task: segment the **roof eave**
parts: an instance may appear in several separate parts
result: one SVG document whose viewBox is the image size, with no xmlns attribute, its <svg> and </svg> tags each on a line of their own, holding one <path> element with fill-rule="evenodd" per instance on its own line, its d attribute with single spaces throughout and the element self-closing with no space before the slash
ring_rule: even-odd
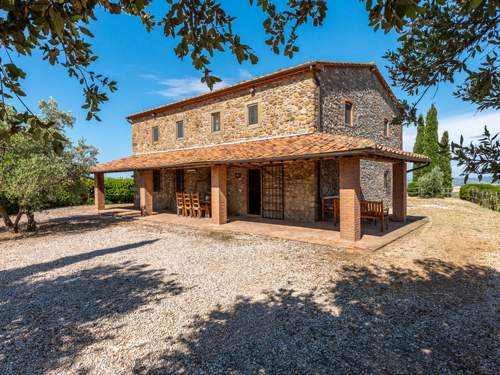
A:
<svg viewBox="0 0 500 375">
<path fill-rule="evenodd" d="M 388 160 L 402 160 L 410 162 L 414 162 L 425 163 L 431 160 L 418 157 L 414 157 L 409 155 L 402 155 L 395 153 L 369 148 L 363 148 L 353 150 L 328 152 L 326 153 L 317 153 L 298 155 L 294 155 L 274 157 L 245 159 L 225 160 L 208 160 L 191 162 L 187 163 L 146 165 L 146 166 L 134 168 L 121 168 L 99 169 L 98 166 L 90 171 L 94 173 L 112 173 L 136 171 L 150 169 L 173 168 L 180 168 L 207 167 L 213 165 L 219 165 L 223 164 L 232 165 L 237 165 L 253 163 L 263 163 L 282 162 L 315 159 L 338 158 L 338 157 L 349 156 L 382 157 Z"/>
</svg>

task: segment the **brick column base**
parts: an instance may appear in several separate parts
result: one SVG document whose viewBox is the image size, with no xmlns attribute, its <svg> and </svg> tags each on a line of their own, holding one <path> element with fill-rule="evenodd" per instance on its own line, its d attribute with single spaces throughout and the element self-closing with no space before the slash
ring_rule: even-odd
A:
<svg viewBox="0 0 500 375">
<path fill-rule="evenodd" d="M 361 227 L 360 204 L 361 191 L 360 184 L 360 161 L 359 157 L 346 157 L 339 160 L 339 186 L 340 192 L 339 196 L 340 204 L 340 235 L 342 239 L 353 241 L 361 240 Z"/>
<path fill-rule="evenodd" d="M 393 197 L 393 212 L 392 219 L 396 221 L 406 221 L 407 211 L 407 195 L 406 162 L 402 161 L 397 162 L 393 163 L 393 177 L 392 175 L 393 185 L 392 191 Z"/>
<path fill-rule="evenodd" d="M 105 208 L 105 199 L 104 178 L 104 173 L 95 173 L 94 186 L 94 194 L 95 206 L 96 210 L 104 210 Z"/>
<path fill-rule="evenodd" d="M 142 171 L 138 171 L 137 175 L 138 179 L 140 201 L 140 205 L 141 215 L 145 216 L 153 213 L 153 170 L 144 170 Z"/>
<path fill-rule="evenodd" d="M 223 165 L 217 165 L 211 167 L 211 197 L 212 215 L 212 219 L 215 224 L 223 224 L 227 223 L 227 166 Z"/>
</svg>

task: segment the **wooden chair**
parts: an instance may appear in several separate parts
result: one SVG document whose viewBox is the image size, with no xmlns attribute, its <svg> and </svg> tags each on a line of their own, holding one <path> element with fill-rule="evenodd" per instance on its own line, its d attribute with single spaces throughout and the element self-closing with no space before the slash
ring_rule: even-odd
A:
<svg viewBox="0 0 500 375">
<path fill-rule="evenodd" d="M 361 219 L 369 219 L 380 220 L 381 225 L 381 229 L 382 233 L 385 229 L 388 229 L 388 223 L 389 215 L 388 208 L 384 208 L 383 201 L 361 201 L 360 203 Z M 384 224 L 387 222 L 387 225 Z"/>
<path fill-rule="evenodd" d="M 340 203 L 339 198 L 333 198 L 332 201 L 332 211 L 334 227 L 335 225 L 336 227 L 340 217 Z"/>
<path fill-rule="evenodd" d="M 191 194 L 189 193 L 184 192 L 183 194 L 183 198 L 185 210 L 185 216 L 193 216 L 192 205 Z"/>
<path fill-rule="evenodd" d="M 333 216 L 333 199 L 334 201 L 335 197 L 322 197 L 321 200 L 321 211 L 322 221 L 325 221 L 325 214 L 327 213 L 331 213 Z"/>
<path fill-rule="evenodd" d="M 176 201 L 177 215 L 180 215 L 185 216 L 185 210 L 183 194 L 182 192 L 176 192 Z"/>
<path fill-rule="evenodd" d="M 199 193 L 193 193 L 191 194 L 192 204 L 192 211 L 194 216 L 196 216 L 200 218 L 205 214 L 205 216 L 208 216 L 208 213 L 207 206 L 202 204 L 200 201 Z"/>
</svg>

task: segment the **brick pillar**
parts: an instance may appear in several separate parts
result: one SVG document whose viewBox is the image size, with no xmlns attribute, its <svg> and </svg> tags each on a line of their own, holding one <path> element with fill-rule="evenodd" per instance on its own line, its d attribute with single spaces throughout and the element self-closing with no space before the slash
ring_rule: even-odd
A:
<svg viewBox="0 0 500 375">
<path fill-rule="evenodd" d="M 223 165 L 217 165 L 211 167 L 211 195 L 212 215 L 212 219 L 214 223 L 219 224 L 223 224 L 227 223 L 227 166 Z"/>
<path fill-rule="evenodd" d="M 360 161 L 359 157 L 346 157 L 340 159 L 339 163 L 340 217 L 340 235 L 342 239 L 353 241 L 358 241 L 361 237 L 360 198 L 361 197 L 360 178 Z"/>
<path fill-rule="evenodd" d="M 94 176 L 95 176 L 94 183 L 94 190 L 95 206 L 96 210 L 104 210 L 105 208 L 105 199 L 104 178 L 104 173 L 95 173 Z"/>
<path fill-rule="evenodd" d="M 393 172 L 392 179 L 393 183 L 392 192 L 393 196 L 392 198 L 393 212 L 392 219 L 396 221 L 405 221 L 407 213 L 407 195 L 406 162 L 402 161 L 397 162 L 393 163 Z"/>
<path fill-rule="evenodd" d="M 153 170 L 143 170 L 137 172 L 138 182 L 140 193 L 140 205 L 141 215 L 151 215 L 153 212 Z"/>
</svg>

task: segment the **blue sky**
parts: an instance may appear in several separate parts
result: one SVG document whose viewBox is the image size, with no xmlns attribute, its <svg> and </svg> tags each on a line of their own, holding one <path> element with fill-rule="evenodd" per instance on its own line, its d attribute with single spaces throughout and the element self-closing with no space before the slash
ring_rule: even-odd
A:
<svg viewBox="0 0 500 375">
<path fill-rule="evenodd" d="M 71 111 L 77 119 L 76 126 L 68 131 L 68 135 L 75 140 L 82 137 L 99 149 L 99 162 L 115 159 L 131 154 L 131 129 L 125 117 L 129 114 L 201 93 L 207 89 L 199 82 L 201 74 L 192 68 L 190 60 L 179 61 L 173 52 L 176 42 L 163 36 L 160 30 L 147 33 L 137 18 L 122 15 L 114 16 L 98 11 L 98 20 L 92 23 L 89 28 L 95 36 L 92 43 L 99 58 L 93 69 L 117 81 L 118 89 L 102 107 L 101 122 L 85 121 L 85 112 L 80 107 L 83 101 L 82 91 L 78 83 L 69 77 L 61 67 L 52 67 L 37 54 L 30 58 L 21 58 L 17 61 L 29 74 L 24 83 L 28 96 L 26 101 L 31 108 L 36 108 L 37 101 L 51 96 L 55 98 L 62 109 Z M 260 59 L 258 65 L 247 63 L 240 65 L 228 52 L 213 58 L 212 71 L 228 84 L 312 60 L 324 60 L 366 62 L 375 62 L 388 80 L 386 62 L 382 57 L 387 50 L 397 46 L 396 35 L 373 31 L 368 25 L 367 15 L 361 3 L 344 0 L 329 3 L 327 19 L 322 27 L 314 28 L 311 24 L 300 28 L 299 51 L 292 60 L 286 57 L 274 55 L 264 43 L 265 35 L 261 26 L 263 15 L 257 8 L 250 8 L 247 1 L 222 1 L 229 13 L 237 17 L 234 23 L 235 30 L 241 35 L 242 42 L 251 45 Z M 475 113 L 475 108 L 453 97 L 453 86 L 442 85 L 438 88 L 420 102 L 419 110 L 425 112 L 433 101 L 439 110 L 440 132 L 448 130 L 452 139 L 457 141 L 462 133 L 468 139 L 481 133 L 482 127 L 486 124 L 494 131 L 500 131 L 500 114 L 496 112 Z M 405 149 L 412 149 L 415 133 L 415 128 L 405 128 L 404 133 Z M 164 1 L 157 1 L 153 6 L 153 12 L 160 15 L 166 6 Z M 408 99 L 397 87 L 392 87 L 399 99 Z"/>
</svg>

